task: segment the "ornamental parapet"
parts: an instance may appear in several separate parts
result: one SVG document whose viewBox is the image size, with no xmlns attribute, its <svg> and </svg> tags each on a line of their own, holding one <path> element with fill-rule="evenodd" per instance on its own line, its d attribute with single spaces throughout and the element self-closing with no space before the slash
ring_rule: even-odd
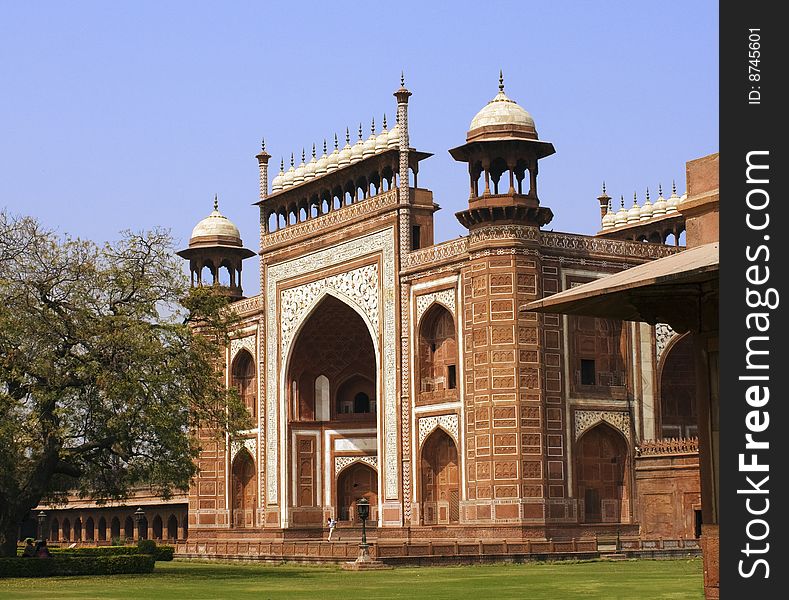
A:
<svg viewBox="0 0 789 600">
<path fill-rule="evenodd" d="M 699 449 L 699 440 L 695 437 L 690 438 L 671 438 L 656 440 L 643 440 L 636 448 L 636 456 L 642 457 L 647 456 L 686 454 L 698 453 Z"/>
<path fill-rule="evenodd" d="M 401 267 L 404 271 L 431 266 L 461 258 L 467 254 L 469 241 L 468 237 L 459 237 L 459 238 L 410 252 L 401 256 Z"/>
<path fill-rule="evenodd" d="M 685 249 L 658 244 L 628 241 L 556 232 L 547 232 L 541 231 L 540 236 L 541 246 L 544 248 L 561 250 L 580 251 L 598 255 L 613 256 L 641 259 L 655 259 L 673 255 Z"/>
</svg>

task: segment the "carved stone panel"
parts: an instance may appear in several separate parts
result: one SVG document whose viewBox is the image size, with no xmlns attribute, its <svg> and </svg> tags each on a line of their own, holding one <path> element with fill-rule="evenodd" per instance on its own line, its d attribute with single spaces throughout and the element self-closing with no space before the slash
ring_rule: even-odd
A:
<svg viewBox="0 0 789 600">
<path fill-rule="evenodd" d="M 418 422 L 419 440 L 420 447 L 431 432 L 435 429 L 440 426 L 450 434 L 458 444 L 458 419 L 457 414 L 449 414 L 451 415 L 430 416 L 420 418 Z"/>
<path fill-rule="evenodd" d="M 632 441 L 630 432 L 631 428 L 630 416 L 628 412 L 610 411 L 582 410 L 577 410 L 574 412 L 575 434 L 576 442 L 584 432 L 594 426 L 601 422 L 605 422 L 611 425 L 622 433 L 628 441 Z"/>
</svg>

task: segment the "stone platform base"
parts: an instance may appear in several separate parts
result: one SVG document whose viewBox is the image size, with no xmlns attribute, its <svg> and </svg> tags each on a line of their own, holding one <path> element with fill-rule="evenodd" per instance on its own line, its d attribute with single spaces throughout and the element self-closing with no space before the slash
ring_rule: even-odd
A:
<svg viewBox="0 0 789 600">
<path fill-rule="evenodd" d="M 394 568 L 390 565 L 385 564 L 379 561 L 371 560 L 370 561 L 350 562 L 343 563 L 341 567 L 343 570 L 354 571 L 381 570 L 389 570 Z"/>
</svg>

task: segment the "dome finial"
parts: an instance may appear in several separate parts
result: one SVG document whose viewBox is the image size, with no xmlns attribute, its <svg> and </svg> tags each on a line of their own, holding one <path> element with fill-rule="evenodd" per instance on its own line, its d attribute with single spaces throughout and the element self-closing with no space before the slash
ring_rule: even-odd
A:
<svg viewBox="0 0 789 600">
<path fill-rule="evenodd" d="M 634 206 L 637 206 L 637 193 L 638 192 L 634 191 Z"/>
<path fill-rule="evenodd" d="M 324 138 L 323 143 L 323 154 L 325 155 L 327 151 L 327 143 L 326 138 Z"/>
<path fill-rule="evenodd" d="M 659 190 L 659 197 L 662 197 L 662 183 L 659 183 L 658 192 Z"/>
<path fill-rule="evenodd" d="M 504 70 L 500 69 L 499 84 L 499 90 L 502 94 L 504 92 L 504 88 L 503 71 Z"/>
<path fill-rule="evenodd" d="M 338 149 L 338 136 L 335 132 L 334 137 L 334 146 L 336 152 Z"/>
<path fill-rule="evenodd" d="M 624 209 L 624 199 L 623 195 L 620 195 L 620 208 L 623 209 Z"/>
<path fill-rule="evenodd" d="M 401 87 L 404 87 L 404 70 L 401 70 Z"/>
<path fill-rule="evenodd" d="M 302 150 L 302 154 L 301 161 L 303 164 L 305 161 L 305 150 L 303 146 Z"/>
<path fill-rule="evenodd" d="M 676 187 L 675 180 L 672 180 L 672 195 L 675 196 L 676 194 Z"/>
<path fill-rule="evenodd" d="M 386 115 L 384 112 L 383 119 L 383 130 L 386 130 L 387 128 L 387 124 Z"/>
<path fill-rule="evenodd" d="M 602 186 L 602 192 L 605 197 L 606 194 L 606 185 L 604 180 L 603 179 Z"/>
<path fill-rule="evenodd" d="M 346 144 L 349 144 L 350 140 L 349 127 L 346 127 Z"/>
<path fill-rule="evenodd" d="M 214 202 L 214 210 L 217 211 L 218 211 L 218 194 L 215 193 Z"/>
<path fill-rule="evenodd" d="M 313 143 L 312 148 L 312 158 L 315 159 L 316 155 L 316 147 L 315 143 Z"/>
<path fill-rule="evenodd" d="M 358 136 L 359 140 L 362 140 L 363 134 L 362 124 L 360 121 L 358 131 Z"/>
<path fill-rule="evenodd" d="M 291 153 L 291 157 L 290 164 L 291 167 L 294 167 L 294 153 Z"/>
<path fill-rule="evenodd" d="M 263 137 L 261 141 L 261 148 L 264 153 L 265 151 L 265 138 Z"/>
<path fill-rule="evenodd" d="M 371 124 L 371 135 L 375 135 L 375 120 L 373 116 Z"/>
<path fill-rule="evenodd" d="M 646 191 L 646 202 L 649 202 L 650 200 L 649 188 L 647 186 Z"/>
<path fill-rule="evenodd" d="M 281 171 L 284 171 L 284 157 L 281 157 Z"/>
</svg>

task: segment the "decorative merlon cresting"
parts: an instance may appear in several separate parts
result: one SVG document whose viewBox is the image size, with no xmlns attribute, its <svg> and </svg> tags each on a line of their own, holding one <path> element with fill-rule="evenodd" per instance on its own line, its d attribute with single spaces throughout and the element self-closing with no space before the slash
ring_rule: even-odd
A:
<svg viewBox="0 0 789 600">
<path fill-rule="evenodd" d="M 456 304 L 455 289 L 453 288 L 433 292 L 421 295 L 416 297 L 416 325 L 418 326 L 425 311 L 434 303 L 439 303 L 449 310 L 453 317 L 456 317 Z"/>
<path fill-rule="evenodd" d="M 614 411 L 576 410 L 574 414 L 575 434 L 575 440 L 577 441 L 585 431 L 602 422 L 608 423 L 622 433 L 630 443 L 631 439 L 631 422 L 629 413 L 626 412 Z"/>
<path fill-rule="evenodd" d="M 378 469 L 378 460 L 377 456 L 341 456 L 339 457 L 335 457 L 334 471 L 335 475 L 339 474 L 343 469 L 352 464 L 357 462 L 367 464 L 377 471 Z"/>
<path fill-rule="evenodd" d="M 457 445 L 458 443 L 458 418 L 457 414 L 423 417 L 418 420 L 419 442 L 420 447 L 430 433 L 438 427 L 440 427 L 447 431 L 452 437 Z"/>
</svg>

